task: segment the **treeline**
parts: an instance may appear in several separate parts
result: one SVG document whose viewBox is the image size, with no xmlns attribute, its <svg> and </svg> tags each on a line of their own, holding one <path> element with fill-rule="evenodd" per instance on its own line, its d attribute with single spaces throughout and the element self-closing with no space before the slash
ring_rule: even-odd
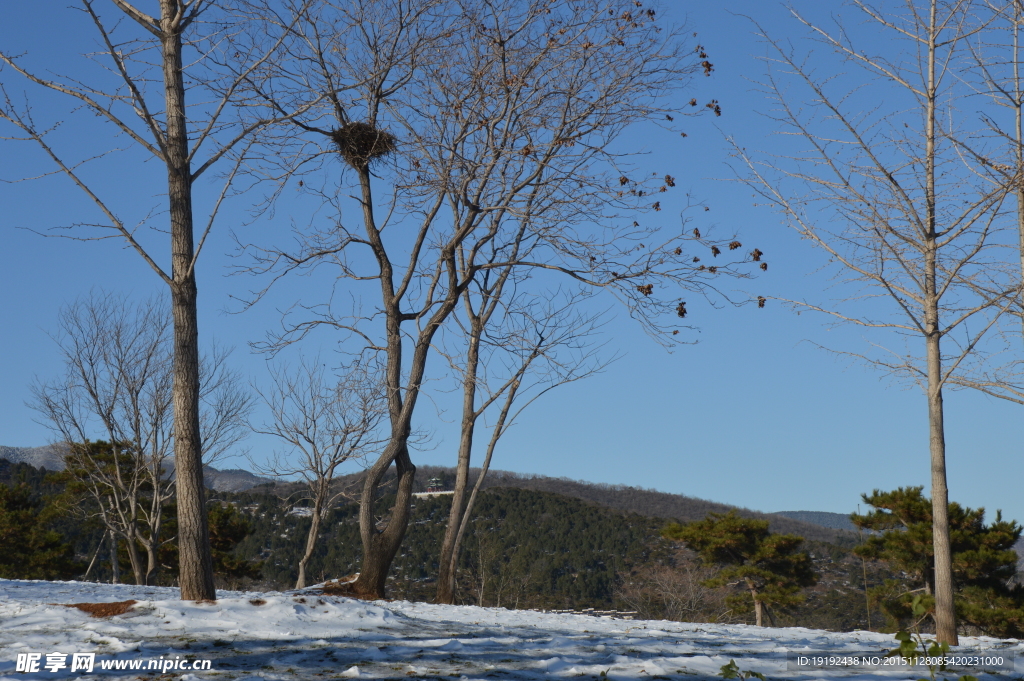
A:
<svg viewBox="0 0 1024 681">
<path fill-rule="evenodd" d="M 592 506 L 580 500 L 550 493 L 497 487 L 482 494 L 470 524 L 460 562 L 458 593 L 460 602 L 491 606 L 546 608 L 614 608 L 617 576 L 646 563 L 668 559 L 669 545 L 658 536 L 661 520 Z M 252 518 L 253 530 L 238 546 L 237 556 L 264 562 L 263 574 L 267 582 L 285 589 L 296 581 L 297 564 L 311 519 L 295 514 L 291 504 L 258 488 L 244 493 L 223 495 Z M 431 600 L 435 586 L 440 543 L 451 502 L 450 495 L 415 498 L 407 536 L 388 581 L 388 593 L 399 599 Z M 356 503 L 347 503 L 332 509 L 309 567 L 314 582 L 346 576 L 359 570 L 360 548 Z M 395 502 L 392 494 L 379 500 L 382 512 Z"/>
<path fill-rule="evenodd" d="M 666 519 L 606 507 L 571 495 L 509 486 L 486 488 L 476 504 L 460 558 L 456 587 L 458 603 L 515 608 L 566 609 L 596 608 L 635 611 L 642 618 L 753 623 L 753 614 L 724 607 L 727 591 L 708 589 L 701 584 L 716 568 L 704 566 L 690 551 L 660 537 Z M 293 587 L 311 520 L 303 510 L 309 502 L 298 497 L 299 484 L 262 485 L 244 492 L 209 492 L 210 519 L 218 584 L 221 588 L 286 589 Z M 53 476 L 25 464 L 0 463 L 0 481 L 8 490 L 19 486 L 30 493 L 34 526 L 49 534 L 67 560 L 50 562 L 50 572 L 25 571 L 36 563 L 23 557 L 19 565 L 0 563 L 0 576 L 11 578 L 81 578 L 92 563 L 88 578 L 106 582 L 114 578 L 109 539 L 100 523 L 65 508 L 55 513 L 64 492 Z M 837 630 L 867 628 L 862 562 L 843 546 L 811 540 L 805 546 L 821 579 L 806 592 L 805 602 L 779 612 L 779 623 Z M 407 535 L 387 583 L 388 593 L 398 599 L 432 600 L 435 593 L 440 544 L 452 496 L 415 497 Z M 359 571 L 361 556 L 356 502 L 346 500 L 330 510 L 307 570 L 313 583 L 345 577 Z M 163 549 L 155 584 L 175 584 L 176 549 L 172 540 Z M 868 587 L 901 578 L 879 562 L 869 562 Z M 418 471 L 416 489 L 423 492 L 430 477 L 444 477 L 446 470 L 425 467 Z M 124 544 L 119 545 L 120 581 L 132 581 Z M 376 503 L 377 517 L 386 517 L 394 502 L 394 494 L 384 494 Z M 601 488 L 568 481 L 552 481 L 580 491 Z M 4 533 L 4 510 L 0 508 L 0 533 Z M 637 499 L 652 493 L 638 490 Z M 501 475 L 495 479 L 514 479 L 514 475 Z"/>
<path fill-rule="evenodd" d="M 133 582 L 129 548 L 124 540 L 111 534 L 88 497 L 78 493 L 62 473 L 0 459 L 0 544 L 5 548 L 0 554 L 0 578 L 17 579 L 85 579 L 106 582 Z M 215 575 L 221 586 L 232 588 L 262 582 L 262 564 L 236 556 L 236 545 L 251 532 L 251 523 L 233 504 L 211 498 L 207 508 Z M 178 580 L 178 558 L 176 508 L 173 502 L 162 509 L 166 538 L 157 551 L 157 567 L 148 583 L 156 585 L 176 585 Z"/>
<path fill-rule="evenodd" d="M 515 488 L 564 495 L 605 507 L 650 517 L 686 522 L 701 520 L 711 513 L 726 513 L 733 511 L 744 517 L 769 520 L 771 532 L 800 535 L 808 540 L 829 543 L 851 548 L 859 542 L 857 533 L 823 526 L 773 514 L 768 514 L 693 497 L 630 486 L 607 484 L 490 469 L 482 485 L 483 489 L 500 488 Z M 414 491 L 426 491 L 426 480 L 439 477 L 448 490 L 454 485 L 455 468 L 423 465 L 418 467 L 414 484 Z M 334 482 L 336 490 L 348 489 L 354 492 L 360 488 L 363 473 L 338 477 Z M 469 486 L 475 484 L 480 469 L 470 469 Z M 278 485 L 283 489 L 292 489 L 298 493 L 300 487 L 297 483 L 289 487 Z M 394 476 L 387 476 L 384 481 L 393 485 Z"/>
<path fill-rule="evenodd" d="M 917 487 L 863 497 L 875 511 L 851 519 L 870 533 L 853 550 L 840 544 L 778 533 L 766 520 L 734 510 L 680 523 L 599 504 L 570 494 L 524 488 L 530 484 L 547 485 L 582 495 L 610 488 L 563 480 L 499 473 L 494 481 L 519 481 L 523 486 L 490 486 L 481 493 L 471 517 L 456 572 L 455 599 L 458 603 L 511 608 L 564 609 L 594 608 L 636 612 L 640 618 L 725 623 L 754 623 L 762 600 L 772 624 L 838 630 L 896 630 L 913 624 L 910 609 L 919 599 L 928 613 L 932 611 L 930 505 Z M 102 581 L 130 581 L 127 546 L 98 522 L 86 496 L 76 495 L 63 475 L 0 460 L 0 536 L 8 549 L 0 558 L 0 577 L 43 579 L 89 578 Z M 297 483 L 261 485 L 244 492 L 210 492 L 207 507 L 218 587 L 281 590 L 294 586 L 312 520 L 310 501 Z M 983 512 L 952 504 L 958 616 L 966 632 L 1015 637 L 1024 627 L 1024 587 L 1019 586 L 1014 549 L 1021 527 L 998 516 L 986 525 Z M 442 540 L 452 501 L 451 494 L 414 497 L 407 535 L 386 583 L 393 598 L 426 601 L 435 599 Z M 360 570 L 359 503 L 341 496 L 322 519 L 319 539 L 306 566 L 311 584 L 348 577 Z M 174 503 L 167 506 L 167 539 L 159 553 L 160 567 L 151 583 L 171 585 L 177 583 Z M 386 479 L 372 511 L 384 523 L 394 510 L 395 498 Z M 419 471 L 413 488 L 422 492 L 431 478 L 444 482 L 451 469 L 425 468 Z M 617 487 L 623 494 L 612 501 L 671 495 Z M 357 478 L 336 480 L 335 493 L 356 487 Z M 801 568 L 795 571 L 783 569 L 789 561 Z"/>
</svg>

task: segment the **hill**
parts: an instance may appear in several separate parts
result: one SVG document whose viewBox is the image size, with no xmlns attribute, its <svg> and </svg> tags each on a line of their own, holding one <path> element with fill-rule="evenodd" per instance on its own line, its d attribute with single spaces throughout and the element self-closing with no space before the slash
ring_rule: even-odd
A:
<svg viewBox="0 0 1024 681">
<path fill-rule="evenodd" d="M 835 529 L 856 533 L 858 528 L 853 524 L 848 514 L 814 511 L 784 511 L 782 512 L 776 512 L 770 515 L 783 516 L 798 521 Z"/>
<path fill-rule="evenodd" d="M 769 514 L 688 496 L 635 487 L 588 482 L 576 480 L 491 470 L 485 480 L 484 489 L 507 487 L 554 493 L 583 500 L 597 505 L 650 517 L 686 522 L 704 519 L 708 513 L 726 513 L 734 511 L 743 516 L 769 520 L 772 532 L 796 534 L 810 540 L 821 541 L 851 547 L 859 543 L 856 532 L 819 523 L 809 518 L 794 517 L 787 514 Z M 424 466 L 417 470 L 417 484 L 425 486 L 426 479 L 438 477 L 451 485 L 454 481 L 454 469 Z M 473 481 L 478 471 L 474 470 L 470 473 Z"/>
<path fill-rule="evenodd" d="M 733 510 L 744 516 L 768 519 L 774 532 L 797 534 L 808 539 L 850 546 L 857 544 L 856 529 L 843 514 L 808 511 L 765 513 L 688 496 L 641 488 L 492 470 L 485 481 L 484 489 L 500 487 L 524 489 L 565 495 L 602 506 L 645 516 L 686 522 L 703 519 L 709 513 L 726 513 Z M 275 481 L 241 469 L 220 470 L 206 465 L 204 469 L 207 487 L 217 491 L 232 492 L 246 491 L 260 485 L 274 485 Z M 49 470 L 63 470 L 64 466 L 59 446 L 50 445 L 36 448 L 0 447 L 0 459 L 24 463 Z M 416 472 L 417 491 L 425 491 L 428 478 L 439 477 L 449 485 L 454 484 L 454 468 L 422 466 Z M 338 485 L 354 491 L 359 490 L 362 473 L 340 477 Z M 301 490 L 301 484 L 276 482 L 277 491 L 286 495 Z M 478 473 L 476 469 L 471 472 L 471 485 Z"/>
<path fill-rule="evenodd" d="M 65 466 L 63 459 L 64 451 L 60 445 L 48 445 L 32 448 L 0 446 L 0 459 L 15 463 L 24 463 L 40 469 L 51 471 L 62 471 Z M 220 470 L 210 466 L 204 466 L 204 474 L 206 486 L 217 491 L 242 491 L 263 484 L 274 482 L 270 479 L 262 477 L 241 469 L 232 469 Z M 173 466 L 172 458 L 169 467 Z"/>
<path fill-rule="evenodd" d="M 44 468 L 50 471 L 64 470 L 63 451 L 58 445 L 46 445 L 38 447 L 20 447 L 0 446 L 0 458 L 13 463 L 24 463 L 39 468 Z"/>
<path fill-rule="evenodd" d="M 632 488 L 617 488 L 541 477 L 501 474 L 483 491 L 472 515 L 461 555 L 457 592 L 460 601 L 480 605 L 532 608 L 633 610 L 651 618 L 682 618 L 694 621 L 744 621 L 746 615 L 721 608 L 722 594 L 699 585 L 708 575 L 691 553 L 659 536 L 667 518 L 638 513 L 621 507 L 647 508 L 650 500 L 664 504 L 677 519 L 708 510 L 710 502 Z M 214 491 L 209 495 L 210 508 L 232 506 L 240 542 L 232 551 L 235 560 L 261 563 L 258 578 L 222 575 L 221 587 L 256 586 L 261 589 L 286 589 L 292 586 L 311 519 L 302 512 L 302 486 L 296 483 L 267 483 L 242 492 Z M 805 545 L 822 579 L 809 593 L 806 605 L 778 614 L 780 623 L 843 630 L 865 627 L 863 564 L 834 543 L 809 539 Z M 408 530 L 387 584 L 390 597 L 414 600 L 433 599 L 439 548 L 452 496 L 416 497 Z M 346 576 L 359 569 L 361 550 L 358 525 L 358 505 L 346 498 L 331 510 L 307 573 L 318 581 Z M 62 514 L 58 531 L 73 542 L 74 552 L 83 564 L 99 556 L 91 575 L 101 580 L 110 580 L 111 566 L 100 527 L 72 514 Z M 0 482 L 22 480 L 42 493 L 47 493 L 42 472 L 25 464 L 0 463 Z M 377 503 L 373 514 L 384 521 L 395 501 L 387 492 Z M 442 477 L 451 471 L 423 467 L 415 484 L 422 490 L 430 477 Z M 175 559 L 168 557 L 157 583 L 173 584 Z M 871 565 L 867 578 L 872 585 L 892 576 L 880 565 Z M 763 516 L 789 525 L 784 531 L 804 530 L 803 523 L 783 517 Z M 696 596 L 680 612 L 679 594 L 688 592 Z M 711 510 L 729 510 L 726 506 L 711 503 Z M 548 486 L 562 491 L 547 491 L 530 487 Z M 339 486 L 359 480 L 351 476 Z M 818 528 L 823 534 L 838 531 Z"/>
</svg>

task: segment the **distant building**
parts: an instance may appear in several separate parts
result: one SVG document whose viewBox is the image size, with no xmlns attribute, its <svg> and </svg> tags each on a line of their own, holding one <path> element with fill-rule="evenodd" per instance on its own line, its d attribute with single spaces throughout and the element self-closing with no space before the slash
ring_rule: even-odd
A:
<svg viewBox="0 0 1024 681">
<path fill-rule="evenodd" d="M 445 485 L 440 477 L 435 477 L 428 480 L 426 484 L 426 491 L 412 494 L 415 497 L 424 498 L 433 497 L 441 495 L 453 495 L 454 491 L 447 491 L 444 489 Z"/>
</svg>

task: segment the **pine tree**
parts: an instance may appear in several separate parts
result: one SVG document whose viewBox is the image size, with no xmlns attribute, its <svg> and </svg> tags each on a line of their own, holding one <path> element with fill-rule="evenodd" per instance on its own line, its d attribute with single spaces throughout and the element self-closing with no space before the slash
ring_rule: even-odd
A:
<svg viewBox="0 0 1024 681">
<path fill-rule="evenodd" d="M 744 583 L 754 609 L 757 626 L 763 626 L 763 615 L 770 605 L 794 605 L 802 600 L 799 589 L 816 584 L 817 577 L 812 568 L 810 557 L 799 549 L 803 541 L 803 537 L 770 533 L 768 521 L 743 518 L 732 512 L 726 514 L 711 513 L 703 520 L 682 525 L 674 522 L 662 530 L 662 537 L 684 542 L 706 562 L 723 566 L 717 576 L 704 582 L 706 586 L 721 587 L 736 581 Z M 736 594 L 729 597 L 726 603 L 737 609 L 747 607 L 747 595 Z"/>
<path fill-rule="evenodd" d="M 949 519 L 956 614 L 961 622 L 972 624 L 995 636 L 1020 637 L 1024 631 L 1024 588 L 1012 585 L 1018 558 L 1013 548 L 1023 529 L 1016 521 L 1004 521 L 999 511 L 991 524 L 984 525 L 984 508 L 975 510 L 950 501 L 948 515 Z M 855 553 L 865 558 L 884 561 L 909 576 L 910 590 L 892 579 L 871 590 L 872 598 L 887 616 L 891 627 L 903 626 L 912 618 L 911 605 L 914 594 L 925 594 L 921 601 L 931 615 L 934 611 L 934 566 L 932 543 L 932 503 L 922 493 L 923 487 L 917 486 L 882 492 L 878 490 L 861 498 L 875 509 L 865 515 L 852 514 L 851 519 L 858 527 L 878 532 L 855 549 Z"/>
<path fill-rule="evenodd" d="M 235 556 L 234 549 L 252 530 L 252 523 L 231 503 L 213 503 L 208 510 L 208 520 L 210 531 L 210 538 L 214 569 L 214 574 L 235 583 L 244 578 L 259 579 L 262 575 L 262 562 L 246 560 Z"/>
<path fill-rule="evenodd" d="M 4 547 L 0 554 L 0 578 L 13 579 L 68 579 L 79 573 L 80 566 L 75 562 L 72 548 L 59 533 L 49 528 L 56 512 L 53 506 L 45 503 L 42 499 L 34 498 L 28 485 L 20 483 L 12 486 L 0 484 L 0 546 Z"/>
</svg>

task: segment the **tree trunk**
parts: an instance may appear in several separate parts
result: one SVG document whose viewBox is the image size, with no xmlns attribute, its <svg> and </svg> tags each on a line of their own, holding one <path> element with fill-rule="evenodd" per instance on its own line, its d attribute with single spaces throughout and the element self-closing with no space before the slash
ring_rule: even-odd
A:
<svg viewBox="0 0 1024 681">
<path fill-rule="evenodd" d="M 158 566 L 156 551 L 153 542 L 146 546 L 147 556 L 147 568 L 145 578 L 145 585 L 150 586 L 154 581 Z"/>
<path fill-rule="evenodd" d="M 935 620 L 937 642 L 958 645 L 953 594 L 951 555 L 948 519 L 948 495 L 946 473 L 942 393 L 942 362 L 940 348 L 941 329 L 939 315 L 937 218 L 936 163 L 938 132 L 936 128 L 937 103 L 936 55 L 939 30 L 937 23 L 937 0 L 930 3 L 926 113 L 925 150 L 926 171 L 925 194 L 928 225 L 924 242 L 925 269 L 924 312 L 927 374 L 927 390 L 929 425 L 933 516 L 933 538 L 935 573 Z"/>
<path fill-rule="evenodd" d="M 945 457 L 943 399 L 941 387 L 938 383 L 940 366 L 939 341 L 937 334 L 933 337 L 929 336 L 927 345 L 929 386 L 928 396 L 931 464 L 931 494 L 932 498 L 935 600 L 935 620 L 937 641 L 958 646 L 954 601 L 951 552 L 948 517 L 948 495 Z"/>
<path fill-rule="evenodd" d="M 126 537 L 126 544 L 128 556 L 136 585 L 145 585 L 145 576 L 142 569 L 142 562 L 136 542 L 135 531 L 131 530 Z"/>
<path fill-rule="evenodd" d="M 358 597 L 377 599 L 384 598 L 386 581 L 391 565 L 404 537 L 409 518 L 412 490 L 416 468 L 408 455 L 406 435 L 391 443 L 388 448 L 397 448 L 398 452 L 394 458 L 397 476 L 397 494 L 395 504 L 385 528 L 378 532 L 373 516 L 373 500 L 383 475 L 390 467 L 389 456 L 382 457 L 367 475 L 360 506 L 360 526 L 364 553 L 360 575 L 350 587 Z"/>
<path fill-rule="evenodd" d="M 755 624 L 759 627 L 763 626 L 763 612 L 764 608 L 762 603 L 758 596 L 760 596 L 756 588 L 748 581 L 748 588 L 753 601 L 755 612 Z"/>
<path fill-rule="evenodd" d="M 520 385 L 517 379 L 509 387 L 506 399 L 493 430 L 480 470 L 471 493 L 463 509 L 448 563 L 453 595 L 455 579 L 461 547 L 472 511 L 488 471 L 496 445 L 504 430 L 510 409 Z"/>
<path fill-rule="evenodd" d="M 456 305 L 462 292 L 452 287 L 430 318 L 419 332 L 409 365 L 403 394 L 403 360 L 404 340 L 401 324 L 408 319 L 401 310 L 401 295 L 396 293 L 393 280 L 394 271 L 374 218 L 371 179 L 368 166 L 358 168 L 361 189 L 363 217 L 368 240 L 378 262 L 387 338 L 385 380 L 391 431 L 390 441 L 383 453 L 367 473 L 360 501 L 360 532 L 363 549 L 363 560 L 359 576 L 349 587 L 355 595 L 364 598 L 384 598 L 387 575 L 404 536 L 410 515 L 413 483 L 416 469 L 409 456 L 408 443 L 411 433 L 411 420 L 417 400 L 434 334 Z M 372 513 L 378 486 L 393 462 L 396 467 L 397 483 L 396 500 L 385 528 L 379 531 Z M 454 252 L 450 248 L 446 253 L 446 260 L 454 260 Z"/>
<path fill-rule="evenodd" d="M 160 490 L 159 479 L 153 478 L 154 498 L 150 511 L 151 517 L 156 519 L 150 523 L 149 536 L 145 544 L 147 555 L 146 585 L 153 585 L 159 566 L 157 553 L 161 544 L 160 539 L 162 524 L 162 503 L 159 499 Z"/>
<path fill-rule="evenodd" d="M 295 589 L 303 589 L 306 585 L 306 568 L 315 548 L 321 522 L 321 516 L 323 504 L 320 499 L 317 499 L 313 506 L 312 521 L 311 526 L 307 535 L 306 545 L 304 554 L 300 560 L 298 566 L 298 576 Z"/>
<path fill-rule="evenodd" d="M 456 474 L 456 482 L 449 517 L 440 552 L 437 590 L 434 602 L 440 604 L 453 604 L 455 596 L 455 581 L 458 537 L 464 514 L 467 510 L 465 502 L 465 496 L 468 483 L 476 418 L 475 408 L 480 337 L 479 318 L 473 318 L 464 378 L 464 394 L 460 442 Z"/>
<path fill-rule="evenodd" d="M 113 530 L 109 531 L 111 558 L 112 579 L 111 583 L 116 584 L 120 583 L 120 576 L 118 552 L 118 540 Z"/>
<path fill-rule="evenodd" d="M 179 581 L 182 600 L 215 600 L 215 595 L 201 456 L 201 438 L 199 420 L 199 365 L 196 280 L 193 267 L 194 245 L 189 146 L 185 114 L 185 86 L 183 81 L 180 3 L 173 0 L 161 0 L 161 35 L 166 111 L 166 159 L 170 221 L 172 270 L 171 301 L 174 324 L 173 396 L 175 469 L 178 504 Z"/>
</svg>

